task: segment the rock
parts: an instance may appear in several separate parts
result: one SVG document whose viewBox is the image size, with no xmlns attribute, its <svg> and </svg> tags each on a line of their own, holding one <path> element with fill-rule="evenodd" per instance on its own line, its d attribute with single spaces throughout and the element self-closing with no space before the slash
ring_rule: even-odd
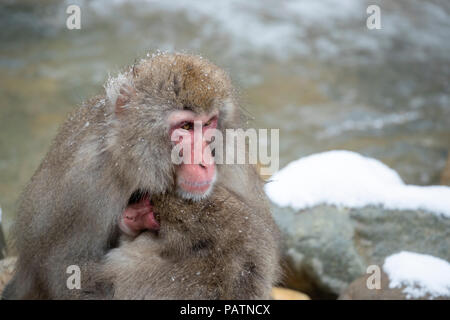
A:
<svg viewBox="0 0 450 320">
<path fill-rule="evenodd" d="M 353 281 L 349 286 L 339 297 L 339 300 L 408 300 L 407 295 L 403 291 L 405 287 L 397 288 L 389 288 L 390 279 L 388 275 L 382 271 L 380 280 L 380 287 L 378 290 L 377 288 L 369 289 L 367 282 L 368 278 L 372 275 L 365 275 Z M 441 296 L 433 298 L 436 300 L 449 300 L 449 297 Z M 414 300 L 427 300 L 430 298 L 426 296 L 421 298 L 417 298 Z"/>
<path fill-rule="evenodd" d="M 321 205 L 312 208 L 297 211 L 287 208 L 274 208 L 274 217 L 283 233 L 284 241 L 284 257 L 286 265 L 286 278 L 283 284 L 288 287 L 307 293 L 312 299 L 319 298 L 336 298 L 354 280 L 365 274 L 368 265 L 381 265 L 385 257 L 394 253 L 405 250 L 432 255 L 450 261 L 450 219 L 445 217 L 417 210 L 385 210 L 379 207 L 349 208 L 338 208 L 333 206 Z"/>
<path fill-rule="evenodd" d="M 440 183 L 443 185 L 450 185 L 450 153 L 445 167 L 441 175 Z"/>
<path fill-rule="evenodd" d="M 305 294 L 298 291 L 293 290 L 285 288 L 277 287 L 273 287 L 271 295 L 274 300 L 310 300 L 309 296 Z"/>
<path fill-rule="evenodd" d="M 401 288 L 389 288 L 389 279 L 387 275 L 382 271 L 381 276 L 380 288 L 378 290 L 377 288 L 369 289 L 367 285 L 367 281 L 371 274 L 365 275 L 353 281 L 349 286 L 339 297 L 339 300 L 405 300 L 407 296 L 403 293 Z"/>
<path fill-rule="evenodd" d="M 16 260 L 16 258 L 14 257 L 9 257 L 0 261 L 0 297 L 4 288 L 7 283 L 12 277 Z"/>
<path fill-rule="evenodd" d="M 403 300 L 407 298 L 402 292 L 402 288 L 389 289 L 389 279 L 387 275 L 382 271 L 381 276 L 380 288 L 378 290 L 377 288 L 369 289 L 367 283 L 368 278 L 372 275 L 368 274 L 361 277 L 353 281 L 349 286 L 339 297 L 339 300 Z"/>
</svg>

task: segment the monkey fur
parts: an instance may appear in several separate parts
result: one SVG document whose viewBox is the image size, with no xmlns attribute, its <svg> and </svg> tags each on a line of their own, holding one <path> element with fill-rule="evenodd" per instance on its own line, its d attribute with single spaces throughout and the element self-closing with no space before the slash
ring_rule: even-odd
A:
<svg viewBox="0 0 450 320">
<path fill-rule="evenodd" d="M 144 232 L 134 239 L 124 236 L 119 247 L 112 250 L 106 255 L 101 273 L 104 278 L 101 283 L 112 283 L 113 290 L 108 298 L 119 299 L 269 299 L 272 287 L 278 279 L 279 271 L 278 230 L 266 206 L 250 206 L 221 186 L 216 186 L 211 196 L 204 200 L 196 202 L 185 200 L 173 195 L 165 195 L 153 198 L 152 202 L 161 222 L 161 228 L 157 235 L 150 232 Z"/>
</svg>

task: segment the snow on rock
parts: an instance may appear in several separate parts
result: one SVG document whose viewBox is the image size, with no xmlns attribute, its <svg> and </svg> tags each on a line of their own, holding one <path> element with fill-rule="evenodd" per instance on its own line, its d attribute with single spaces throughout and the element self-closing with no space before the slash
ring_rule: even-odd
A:
<svg viewBox="0 0 450 320">
<path fill-rule="evenodd" d="M 402 251 L 386 258 L 383 267 L 384 271 L 390 278 L 389 288 L 399 288 L 404 287 L 403 291 L 408 299 L 414 299 L 426 297 L 432 298 L 450 296 L 450 263 L 444 260 L 428 255 Z"/>
<path fill-rule="evenodd" d="M 336 150 L 308 156 L 292 162 L 272 176 L 270 182 L 266 184 L 265 191 L 272 202 L 281 207 L 291 207 L 297 210 L 311 207 L 321 204 L 358 208 L 371 205 L 383 207 L 392 210 L 423 210 L 443 216 L 450 217 L 450 187 L 442 186 L 423 186 L 405 185 L 399 175 L 393 170 L 378 160 L 366 157 L 354 152 L 342 150 Z"/>
</svg>

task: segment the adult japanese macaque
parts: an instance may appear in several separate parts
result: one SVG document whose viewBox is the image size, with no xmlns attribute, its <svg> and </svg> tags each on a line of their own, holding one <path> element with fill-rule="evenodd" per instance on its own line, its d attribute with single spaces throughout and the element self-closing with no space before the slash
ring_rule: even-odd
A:
<svg viewBox="0 0 450 320">
<path fill-rule="evenodd" d="M 200 125 L 200 130 L 216 129 L 222 132 L 228 128 L 240 128 L 244 119 L 235 100 L 230 80 L 225 72 L 201 57 L 182 54 L 160 54 L 139 62 L 106 83 L 104 95 L 93 98 L 76 110 L 63 125 L 46 156 L 22 194 L 13 230 L 18 258 L 15 275 L 3 292 L 5 299 L 38 299 L 99 298 L 110 297 L 114 289 L 98 278 L 99 265 L 111 249 L 117 247 L 120 236 L 130 238 L 120 247 L 132 248 L 122 251 L 125 256 L 134 246 L 144 249 L 141 243 L 148 243 L 149 251 L 153 244 L 140 240 L 150 237 L 157 237 L 162 233 L 166 238 L 177 237 L 180 233 L 170 234 L 171 226 L 164 227 L 165 220 L 155 214 L 152 198 L 165 193 L 171 194 L 170 201 L 166 201 L 171 208 L 178 208 L 172 215 L 181 216 L 184 202 L 204 203 L 217 187 L 224 191 L 210 199 L 219 199 L 232 195 L 237 204 L 230 206 L 244 215 L 263 215 L 270 220 L 267 203 L 262 187 L 262 182 L 252 165 L 222 165 L 210 160 L 216 151 L 211 146 L 211 139 L 194 134 L 194 127 Z M 203 156 L 190 163 L 174 163 L 172 153 L 173 147 L 192 144 L 191 153 L 181 148 L 179 156 L 196 158 L 194 150 L 200 149 Z M 81 289 L 69 289 L 67 285 L 67 268 L 73 264 L 81 268 Z M 130 284 L 126 283 L 127 290 L 119 289 L 119 298 L 154 297 L 149 292 L 133 295 Z M 251 241 L 242 244 L 255 246 L 251 250 L 274 250 L 273 236 L 262 242 L 263 249 Z M 241 232 L 256 235 L 251 224 L 242 224 Z M 212 201 L 222 211 L 235 218 L 239 215 Z M 164 292 L 169 297 L 176 297 L 180 291 Z M 224 297 L 228 294 L 208 294 L 203 297 Z M 188 244 L 201 238 L 200 235 L 185 240 Z M 236 220 L 228 222 L 232 228 L 239 226 Z M 188 268 L 188 264 L 178 263 L 176 268 Z M 160 274 L 165 274 L 165 264 L 161 263 Z M 203 230 L 198 224 L 193 230 Z M 249 296 L 264 296 L 259 292 Z M 223 232 L 236 232 L 227 228 Z M 114 257 L 114 251 L 107 257 Z M 163 249 L 161 259 L 165 258 Z"/>
</svg>

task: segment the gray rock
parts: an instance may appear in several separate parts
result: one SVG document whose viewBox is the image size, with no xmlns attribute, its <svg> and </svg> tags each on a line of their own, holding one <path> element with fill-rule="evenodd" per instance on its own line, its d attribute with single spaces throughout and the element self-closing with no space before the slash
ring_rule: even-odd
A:
<svg viewBox="0 0 450 320">
<path fill-rule="evenodd" d="M 390 281 L 389 276 L 385 273 L 381 271 L 380 284 L 380 288 L 374 288 L 370 289 L 367 285 L 368 279 L 371 275 L 365 275 L 353 281 L 342 293 L 339 297 L 339 300 L 408 300 L 407 295 L 403 292 L 404 286 L 399 288 L 390 288 L 389 285 Z M 436 300 L 449 300 L 449 297 L 445 296 L 432 297 L 428 294 L 420 298 L 416 298 L 413 300 L 427 300 L 431 299 Z"/>
<path fill-rule="evenodd" d="M 385 257 L 400 251 L 405 250 L 432 255 L 450 261 L 450 219 L 419 211 L 398 211 L 386 210 L 376 207 L 367 207 L 359 209 L 339 208 L 332 206 L 321 205 L 313 208 L 296 212 L 288 208 L 274 208 L 274 217 L 283 233 L 285 266 L 286 271 L 285 284 L 289 287 L 299 290 L 308 294 L 313 298 L 336 298 L 354 280 L 362 276 L 366 273 L 367 266 L 375 264 L 381 267 Z"/>
<path fill-rule="evenodd" d="M 399 211 L 385 210 L 373 207 L 369 207 L 361 209 L 353 209 L 349 212 L 355 231 L 355 237 L 354 242 L 358 251 L 363 258 L 366 264 L 382 264 L 386 256 L 403 250 L 432 255 L 450 261 L 450 218 L 440 217 L 434 214 L 422 211 L 409 211 L 411 210 Z"/>
<path fill-rule="evenodd" d="M 406 295 L 402 292 L 402 288 L 389 288 L 389 278 L 386 273 L 382 272 L 380 280 L 380 288 L 368 289 L 367 282 L 370 275 L 365 275 L 353 281 L 342 293 L 339 297 L 339 300 L 406 300 Z"/>
</svg>

